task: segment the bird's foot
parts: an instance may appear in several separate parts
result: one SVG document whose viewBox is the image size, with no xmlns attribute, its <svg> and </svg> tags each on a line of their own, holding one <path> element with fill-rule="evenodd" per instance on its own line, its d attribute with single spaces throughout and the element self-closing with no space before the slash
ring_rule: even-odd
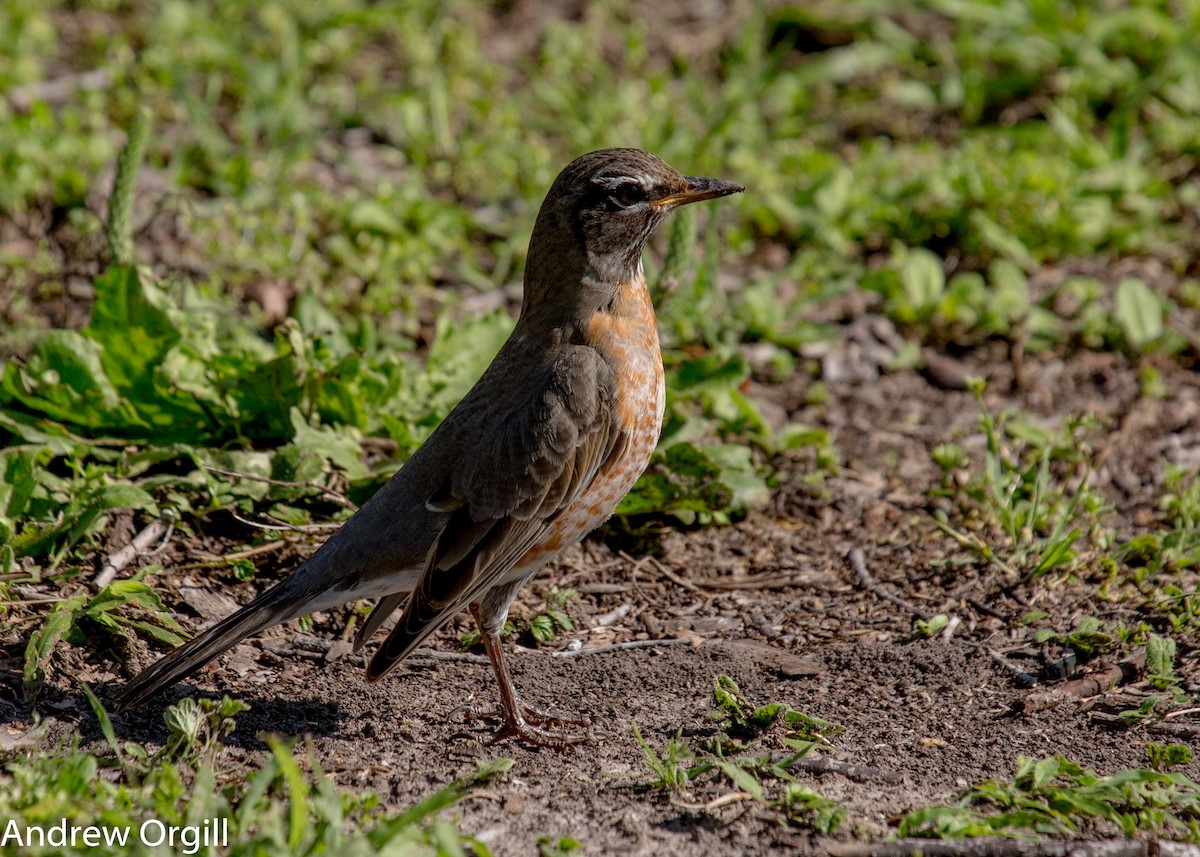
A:
<svg viewBox="0 0 1200 857">
<path fill-rule="evenodd" d="M 495 744 L 513 737 L 529 745 L 562 749 L 594 739 L 590 731 L 591 721 L 585 717 L 571 718 L 554 715 L 523 703 L 519 703 L 515 711 L 506 710 L 502 707 L 483 709 L 468 709 L 466 713 L 467 719 L 501 718 L 505 723 L 487 743 Z M 566 727 L 582 727 L 578 731 Z"/>
<path fill-rule="evenodd" d="M 555 749 L 564 749 L 591 740 L 590 722 L 584 718 L 576 719 L 557 718 L 526 706 L 522 706 L 523 711 L 516 712 L 511 716 L 506 716 L 504 725 L 493 735 L 488 744 L 495 744 L 510 738 L 515 738 L 527 744 Z M 574 731 L 562 727 L 574 725 L 583 727 L 581 731 Z"/>
</svg>

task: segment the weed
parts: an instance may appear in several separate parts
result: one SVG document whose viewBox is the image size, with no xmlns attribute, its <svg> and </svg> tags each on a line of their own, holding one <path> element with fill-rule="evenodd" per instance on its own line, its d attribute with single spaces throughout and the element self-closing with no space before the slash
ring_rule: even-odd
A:
<svg viewBox="0 0 1200 857">
<path fill-rule="evenodd" d="M 1177 465 L 1167 465 L 1165 469 L 1164 484 L 1164 492 L 1160 501 L 1167 525 L 1178 530 L 1200 530 L 1200 473 L 1185 466 Z"/>
<path fill-rule="evenodd" d="M 746 700 L 736 682 L 728 676 L 720 675 L 715 679 L 713 695 L 716 707 L 709 712 L 709 719 L 720 723 L 736 733 L 751 734 L 760 734 L 781 719 L 792 735 L 785 742 L 801 739 L 806 742 L 819 742 L 828 744 L 830 740 L 843 732 L 844 727 L 795 710 L 780 703 L 771 703 L 756 707 Z"/>
<path fill-rule="evenodd" d="M 1039 643 L 1052 642 L 1072 650 L 1085 657 L 1091 657 L 1112 652 L 1117 648 L 1123 634 L 1121 628 L 1113 626 L 1106 627 L 1097 617 L 1082 617 L 1073 631 L 1058 633 L 1049 629 L 1040 629 L 1035 632 L 1034 639 Z"/>
<path fill-rule="evenodd" d="M 164 643 L 177 646 L 184 642 L 183 631 L 148 585 L 136 579 L 113 581 L 91 597 L 84 594 L 71 595 L 53 605 L 39 629 L 30 636 L 25 653 L 23 678 L 26 695 L 32 697 L 45 679 L 45 670 L 59 642 L 64 639 L 76 645 L 98 645 L 102 640 L 126 636 L 133 631 L 141 631 Z"/>
<path fill-rule="evenodd" d="M 915 619 L 916 632 L 922 637 L 927 638 L 931 638 L 942 632 L 949 625 L 950 619 L 949 614 L 936 614 L 927 619 Z"/>
<path fill-rule="evenodd" d="M 695 755 L 688 743 L 682 736 L 681 732 L 670 738 L 661 753 L 652 749 L 641 733 L 635 721 L 631 726 L 637 742 L 641 748 L 646 764 L 654 775 L 655 779 L 642 784 L 650 788 L 661 788 L 671 792 L 681 794 L 687 791 L 689 782 L 709 767 L 695 764 Z"/>
<path fill-rule="evenodd" d="M 1107 509 L 1098 495 L 1088 489 L 1087 447 L 1082 438 L 1091 425 L 1088 419 L 1069 419 L 1057 439 L 1040 429 L 1006 415 L 995 415 L 984 405 L 982 381 L 972 388 L 980 408 L 985 445 L 983 472 L 960 488 L 942 489 L 958 495 L 965 512 L 980 530 L 980 524 L 998 528 L 1006 542 L 995 547 L 976 533 L 955 529 L 942 517 L 935 518 L 935 524 L 962 545 L 1014 577 L 1027 574 L 1033 576 L 1071 569 L 1080 558 L 1075 545 L 1084 537 L 1104 548 L 1108 537 L 1099 524 Z M 1075 479 L 1056 477 L 1052 463 L 1078 473 Z M 943 450 L 943 469 L 958 463 L 959 457 Z"/>
<path fill-rule="evenodd" d="M 304 765 L 313 771 L 306 775 L 295 757 L 295 743 L 269 739 L 270 754 L 241 777 L 230 777 L 231 770 L 218 767 L 210 748 L 217 734 L 232 731 L 234 716 L 244 708 L 238 702 L 196 703 L 186 699 L 164 715 L 172 734 L 166 746 L 154 754 L 135 742 L 118 742 L 101 704 L 85 689 L 114 755 L 106 755 L 80 748 L 78 736 L 51 751 L 5 755 L 6 777 L 0 777 L 0 813 L 21 831 L 26 827 L 50 828 L 65 819 L 68 826 L 97 825 L 114 838 L 87 851 L 99 855 L 193 854 L 191 842 L 177 840 L 168 852 L 138 836 L 147 818 L 176 827 L 211 822 L 215 830 L 228 830 L 228 852 L 236 857 L 322 853 L 361 855 L 390 851 L 436 855 L 488 854 L 486 847 L 434 816 L 476 788 L 502 775 L 512 763 L 506 758 L 478 766 L 477 770 L 402 812 L 385 812 L 374 793 L 340 794 L 306 748 Z"/>
<path fill-rule="evenodd" d="M 639 785 L 644 788 L 662 789 L 676 796 L 686 795 L 704 774 L 713 773 L 720 783 L 733 787 L 736 791 L 713 800 L 718 805 L 731 799 L 754 801 L 777 815 L 780 819 L 824 833 L 834 832 L 846 819 L 846 810 L 795 779 L 789 770 L 796 762 L 842 731 L 841 727 L 794 710 L 778 702 L 754 708 L 746 701 L 736 683 L 723 674 L 714 680 L 714 700 L 717 706 L 708 716 L 745 737 L 759 737 L 776 721 L 782 719 L 790 734 L 780 740 L 790 751 L 779 757 L 746 753 L 730 757 L 728 752 L 746 750 L 745 746 L 719 736 L 694 748 L 682 735 L 682 730 L 668 740 L 662 751 L 655 751 L 643 737 L 636 723 L 631 726 L 645 761 L 655 778 Z"/>
<path fill-rule="evenodd" d="M 530 634 L 537 643 L 547 643 L 553 639 L 557 631 L 570 632 L 574 630 L 574 624 L 563 608 L 578 601 L 580 597 L 578 591 L 571 589 L 560 590 L 552 586 L 547 599 L 546 608 L 531 619 L 529 625 Z"/>
<path fill-rule="evenodd" d="M 1200 840 L 1200 786 L 1183 774 L 1141 769 L 1126 770 L 1105 778 L 1059 755 L 1038 761 L 1022 756 L 1018 759 L 1015 777 L 1010 783 L 990 780 L 972 787 L 957 806 L 930 807 L 909 812 L 899 823 L 900 836 L 926 836 L 949 839 L 997 835 L 1019 835 L 1025 832 L 1048 834 L 1073 834 L 1082 820 L 1105 821 L 1116 825 L 1124 835 L 1145 834 L 1181 835 L 1194 841 Z M 994 808 L 992 813 L 976 807 Z"/>
<path fill-rule="evenodd" d="M 566 857 L 583 851 L 583 844 L 572 837 L 562 837 L 555 839 L 549 836 L 540 836 L 537 841 L 540 857 Z"/>
</svg>

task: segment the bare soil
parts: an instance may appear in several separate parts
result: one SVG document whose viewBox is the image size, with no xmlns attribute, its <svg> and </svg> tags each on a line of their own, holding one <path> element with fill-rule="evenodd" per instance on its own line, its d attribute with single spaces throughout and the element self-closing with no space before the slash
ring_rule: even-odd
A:
<svg viewBox="0 0 1200 857">
<path fill-rule="evenodd" d="M 629 725 L 634 721 L 656 748 L 678 731 L 695 742 L 718 734 L 709 716 L 714 678 L 728 674 L 757 704 L 774 700 L 847 727 L 825 752 L 828 757 L 868 768 L 858 781 L 838 772 L 797 776 L 850 811 L 838 839 L 887 836 L 907 809 L 956 800 L 967 786 L 987 778 L 1011 778 L 1018 757 L 1061 753 L 1104 774 L 1144 764 L 1147 740 L 1196 742 L 1200 721 L 1195 713 L 1173 719 L 1170 734 L 1113 728 L 1111 713 L 1137 706 L 1150 690 L 1142 676 L 1098 696 L 1021 707 L 1030 691 L 995 655 L 1033 675 L 1062 652 L 1035 645 L 1021 615 L 1045 609 L 1050 626 L 1065 632 L 1083 615 L 1139 620 L 1137 599 L 1100 600 L 1096 580 L 1058 577 L 1013 581 L 970 557 L 931 524 L 942 474 L 929 455 L 934 444 L 956 439 L 978 455 L 978 410 L 969 393 L 951 389 L 955 373 L 988 375 L 991 408 L 1020 407 L 1055 426 L 1067 413 L 1096 413 L 1094 485 L 1114 504 L 1113 520 L 1122 534 L 1154 527 L 1153 504 L 1165 461 L 1200 461 L 1200 377 L 1173 360 L 1156 363 L 1172 395 L 1167 400 L 1142 397 L 1135 366 L 1118 354 L 1085 352 L 1024 362 L 1018 386 L 1006 351 L 985 349 L 960 360 L 943 354 L 940 382 L 911 371 L 887 374 L 862 357 L 862 329 L 887 332 L 888 322 L 866 312 L 849 323 L 841 343 L 812 357 L 832 375 L 849 365 L 859 377 L 832 382 L 828 405 L 803 406 L 806 377 L 763 391 L 789 418 L 828 428 L 844 459 L 841 472 L 813 488 L 803 453 L 782 462 L 774 506 L 732 526 L 695 529 L 647 527 L 637 539 L 610 525 L 536 578 L 518 601 L 527 616 L 543 607 L 550 586 L 577 588 L 583 598 L 568 609 L 578 629 L 536 650 L 510 643 L 515 680 L 530 704 L 591 719 L 596 740 L 571 752 L 485 744 L 491 725 L 465 719 L 462 707 L 494 703 L 495 679 L 478 654 L 447 659 L 470 621 L 461 617 L 385 682 L 366 685 L 358 658 L 342 655 L 348 611 L 317 616 L 310 634 L 287 626 L 245 643 L 162 700 L 116 720 L 118 734 L 133 740 L 162 741 L 161 705 L 184 694 L 231 695 L 250 703 L 227 747 L 233 756 L 262 753 L 261 732 L 310 735 L 321 766 L 347 787 L 376 789 L 390 805 L 404 806 L 499 754 L 516 759 L 508 775 L 458 806 L 463 826 L 501 855 L 533 854 L 540 836 L 574 836 L 592 853 L 672 854 L 813 852 L 830 842 L 743 801 L 703 808 L 732 788 L 709 776 L 681 798 L 635 786 L 651 778 Z M 225 572 L 183 570 L 189 546 L 177 546 L 155 579 L 189 626 L 201 627 L 282 573 L 312 545 L 298 544 L 266 558 L 260 580 L 240 584 Z M 37 706 L 53 732 L 77 727 L 94 736 L 93 720 L 74 681 L 114 682 L 133 665 L 91 661 L 68 649 Z M 20 729 L 32 713 L 19 699 L 20 651 L 15 644 L 3 658 L 0 718 Z M 913 610 L 951 614 L 962 620 L 950 638 L 914 639 Z M 1197 651 L 1187 649 L 1179 665 L 1192 691 L 1197 690 Z M 639 640 L 667 640 L 662 645 L 589 654 L 588 649 Z M 874 582 L 864 580 L 846 557 L 857 547 Z M 1081 667 L 1080 674 L 1110 666 L 1111 659 Z M 880 595 L 888 592 L 912 606 L 912 611 Z"/>
</svg>

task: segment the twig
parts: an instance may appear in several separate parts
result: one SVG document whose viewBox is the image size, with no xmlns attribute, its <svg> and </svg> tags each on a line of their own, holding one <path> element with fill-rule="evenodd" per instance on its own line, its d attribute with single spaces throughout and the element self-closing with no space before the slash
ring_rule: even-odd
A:
<svg viewBox="0 0 1200 857">
<path fill-rule="evenodd" d="M 859 548 L 855 547 L 848 552 L 847 557 L 851 566 L 857 575 L 860 585 L 882 599 L 890 602 L 902 608 L 921 619 L 927 621 L 932 615 L 915 606 L 884 588 L 871 574 L 867 568 L 863 551 Z"/>
<path fill-rule="evenodd" d="M 857 783 L 878 782 L 893 784 L 903 782 L 903 776 L 896 772 L 870 766 L 860 765 L 841 761 L 822 755 L 812 755 L 802 757 L 794 762 L 790 767 L 795 767 L 813 774 L 835 773 Z"/>
<path fill-rule="evenodd" d="M 462 662 L 483 665 L 491 665 L 487 657 L 463 652 L 450 652 L 426 649 L 414 652 L 408 655 L 406 660 L 426 660 L 439 661 Z"/>
<path fill-rule="evenodd" d="M 729 804 L 751 801 L 756 801 L 760 799 L 748 793 L 741 791 L 727 793 L 702 804 L 690 803 L 679 801 L 673 801 L 674 805 L 687 810 L 707 813 Z"/>
<path fill-rule="evenodd" d="M 968 840 L 947 840 L 920 838 L 909 838 L 876 843 L 827 843 L 826 852 L 833 857 L 913 857 L 918 854 L 927 857 L 1153 857 L 1200 857 L 1200 848 L 1194 845 L 1160 840 L 1146 840 L 1128 839 L 1104 841 L 1055 840 L 1018 840 L 995 837 L 982 837 Z"/>
<path fill-rule="evenodd" d="M 1044 690 L 1031 692 L 1015 705 L 1023 714 L 1049 709 L 1069 700 L 1076 700 L 1100 695 L 1115 687 L 1134 681 L 1140 674 L 1146 664 L 1146 653 L 1144 647 L 1121 661 L 1109 665 L 1098 671 Z"/>
<path fill-rule="evenodd" d="M 280 480 L 237 471 L 228 470 L 211 465 L 201 465 L 207 470 L 222 475 L 260 482 L 281 487 L 296 487 L 313 489 L 319 491 L 324 495 L 346 507 L 357 512 L 358 506 L 337 490 L 309 481 L 294 481 Z"/>
<path fill-rule="evenodd" d="M 680 586 L 697 593 L 702 591 L 700 587 L 682 578 L 677 575 L 654 557 L 649 557 L 649 562 L 654 565 L 658 572 L 668 579 Z"/>
<path fill-rule="evenodd" d="M 653 640 L 637 640 L 594 647 L 574 650 L 562 650 L 549 652 L 551 656 L 563 658 L 602 654 L 638 648 L 680 645 L 694 643 L 690 640 L 677 638 L 668 638 Z"/>
<path fill-rule="evenodd" d="M 756 576 L 714 577 L 699 578 L 695 582 L 695 586 L 699 589 L 726 590 L 745 590 L 780 589 L 796 585 L 796 579 L 790 575 L 760 575 Z"/>
<path fill-rule="evenodd" d="M 246 559 L 263 554 L 272 552 L 291 543 L 286 539 L 278 539 L 253 548 L 222 555 L 206 555 L 198 562 L 191 563 L 181 566 L 181 569 L 186 570 Z"/>
<path fill-rule="evenodd" d="M 614 594 L 627 592 L 635 587 L 627 584 L 609 583 L 593 583 L 591 584 L 584 584 L 574 587 L 580 594 Z"/>
<path fill-rule="evenodd" d="M 1195 725 L 1183 723 L 1169 723 L 1164 720 L 1159 722 L 1140 720 L 1129 720 L 1116 715 L 1105 712 L 1091 712 L 1091 721 L 1113 728 L 1122 729 L 1140 728 L 1153 733 L 1165 735 L 1184 740 L 1190 740 L 1200 734 L 1200 725 Z"/>
<path fill-rule="evenodd" d="M 340 528 L 341 524 L 313 524 L 303 525 L 281 524 L 270 524 L 252 521 L 229 509 L 230 515 L 240 522 L 254 528 L 272 531 L 295 532 L 317 532 Z"/>
<path fill-rule="evenodd" d="M 592 618 L 592 624 L 597 627 L 605 627 L 613 624 L 624 618 L 632 609 L 632 605 L 628 601 L 609 612 Z"/>
<path fill-rule="evenodd" d="M 1000 653 L 982 644 L 972 643 L 968 640 L 968 645 L 972 645 L 984 652 L 995 662 L 1013 676 L 1018 687 L 1027 688 L 1035 686 L 1039 680 L 1037 674 L 1029 672 L 1011 661 Z"/>
<path fill-rule="evenodd" d="M 176 516 L 173 510 L 164 510 L 160 516 L 135 535 L 129 544 L 109 556 L 93 581 L 98 588 L 106 586 L 114 580 L 117 574 L 124 570 L 137 555 L 154 555 L 164 549 L 172 534 Z M 154 551 L 150 551 L 150 546 L 161 538 L 161 544 Z"/>
</svg>

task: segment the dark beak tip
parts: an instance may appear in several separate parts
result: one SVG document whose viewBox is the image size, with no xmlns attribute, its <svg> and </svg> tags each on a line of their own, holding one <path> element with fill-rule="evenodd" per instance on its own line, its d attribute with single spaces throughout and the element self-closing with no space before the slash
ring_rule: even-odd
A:
<svg viewBox="0 0 1200 857">
<path fill-rule="evenodd" d="M 725 196 L 746 191 L 744 186 L 734 182 L 716 178 L 687 176 L 687 195 L 695 198 L 689 201 L 697 201 Z"/>
</svg>

